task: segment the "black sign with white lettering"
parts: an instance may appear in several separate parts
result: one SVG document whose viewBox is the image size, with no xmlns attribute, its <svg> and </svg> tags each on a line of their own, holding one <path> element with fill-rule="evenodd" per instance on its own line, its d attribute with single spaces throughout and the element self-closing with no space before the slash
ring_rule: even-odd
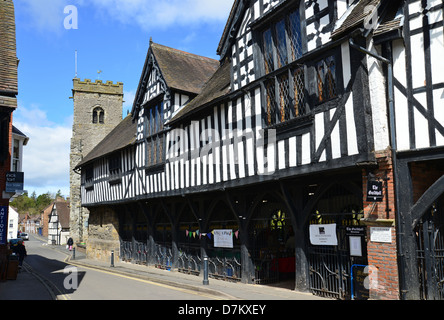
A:
<svg viewBox="0 0 444 320">
<path fill-rule="evenodd" d="M 24 187 L 24 173 L 22 172 L 8 172 L 6 175 L 6 189 L 5 191 L 9 193 L 14 193 L 18 191 L 23 191 Z"/>
<path fill-rule="evenodd" d="M 382 202 L 383 200 L 383 182 L 381 181 L 368 181 L 367 184 L 367 200 L 365 201 L 372 202 Z"/>
</svg>

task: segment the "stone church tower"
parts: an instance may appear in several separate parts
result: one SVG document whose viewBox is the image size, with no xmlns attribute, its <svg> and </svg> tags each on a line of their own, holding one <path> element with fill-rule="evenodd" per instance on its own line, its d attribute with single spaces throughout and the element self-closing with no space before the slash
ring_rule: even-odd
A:
<svg viewBox="0 0 444 320">
<path fill-rule="evenodd" d="M 77 78 L 73 78 L 73 91 L 74 111 L 73 128 L 71 142 L 70 165 L 70 233 L 75 243 L 83 243 L 87 241 L 88 235 L 88 221 L 89 213 L 87 209 L 81 207 L 80 188 L 81 181 L 79 172 L 73 171 L 77 164 L 107 135 L 122 121 L 123 103 L 123 83 L 119 82 L 115 84 L 109 80 L 105 83 L 99 80 L 92 82 L 88 78 L 83 81 Z"/>
</svg>

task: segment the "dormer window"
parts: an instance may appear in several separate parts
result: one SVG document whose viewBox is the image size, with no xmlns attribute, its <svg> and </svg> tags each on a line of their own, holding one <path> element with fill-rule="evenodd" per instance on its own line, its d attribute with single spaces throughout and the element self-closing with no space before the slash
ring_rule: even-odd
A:
<svg viewBox="0 0 444 320">
<path fill-rule="evenodd" d="M 93 111 L 93 118 L 92 120 L 93 124 L 104 124 L 104 110 L 100 107 L 95 107 Z"/>
</svg>

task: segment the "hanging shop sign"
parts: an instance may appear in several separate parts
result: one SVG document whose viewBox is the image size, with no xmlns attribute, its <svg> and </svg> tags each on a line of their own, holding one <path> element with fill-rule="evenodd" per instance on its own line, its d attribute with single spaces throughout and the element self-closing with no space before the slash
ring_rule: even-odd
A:
<svg viewBox="0 0 444 320">
<path fill-rule="evenodd" d="M 8 219 L 8 207 L 6 206 L 0 206 L 0 245 L 4 245 L 7 243 L 7 239 Z"/>
<path fill-rule="evenodd" d="M 383 200 L 383 183 L 384 182 L 380 181 L 369 180 L 367 183 L 367 202 L 382 202 Z"/>
<path fill-rule="evenodd" d="M 4 190 L 8 193 L 15 193 L 18 191 L 23 191 L 24 189 L 24 173 L 22 172 L 9 172 L 7 173 L 6 174 L 6 190 Z"/>
<path fill-rule="evenodd" d="M 312 245 L 329 245 L 334 246 L 338 245 L 338 242 L 336 232 L 336 224 L 314 224 L 310 226 L 310 241 Z"/>
</svg>

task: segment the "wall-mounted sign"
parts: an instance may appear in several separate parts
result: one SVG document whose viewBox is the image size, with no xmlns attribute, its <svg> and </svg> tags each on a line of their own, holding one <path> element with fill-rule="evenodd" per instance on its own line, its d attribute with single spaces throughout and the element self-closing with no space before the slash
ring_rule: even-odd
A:
<svg viewBox="0 0 444 320">
<path fill-rule="evenodd" d="M 346 229 L 346 234 L 349 238 L 350 254 L 350 256 L 354 256 L 361 257 L 363 252 L 362 248 L 362 244 L 364 241 L 366 233 L 366 227 L 360 226 L 347 226 Z"/>
<path fill-rule="evenodd" d="M 371 180 L 367 182 L 367 200 L 365 201 L 372 202 L 382 202 L 383 200 L 383 182 L 381 181 L 373 181 Z"/>
<path fill-rule="evenodd" d="M 336 224 L 314 224 L 310 226 L 310 241 L 312 245 L 329 245 L 334 246 L 338 245 L 337 237 L 336 232 Z"/>
<path fill-rule="evenodd" d="M 8 172 L 6 175 L 6 188 L 5 192 L 10 193 L 16 193 L 16 191 L 23 191 L 24 189 L 24 173 L 22 172 Z"/>
<path fill-rule="evenodd" d="M 390 227 L 371 227 L 370 230 L 370 241 L 372 242 L 391 243 L 392 243 L 392 228 Z"/>
<path fill-rule="evenodd" d="M 6 206 L 0 206 L 0 245 L 5 245 L 7 242 L 7 238 L 8 220 L 8 207 Z"/>
<path fill-rule="evenodd" d="M 214 247 L 227 248 L 233 248 L 233 230 L 229 229 L 215 229 L 214 231 L 213 229 L 214 243 Z"/>
</svg>

